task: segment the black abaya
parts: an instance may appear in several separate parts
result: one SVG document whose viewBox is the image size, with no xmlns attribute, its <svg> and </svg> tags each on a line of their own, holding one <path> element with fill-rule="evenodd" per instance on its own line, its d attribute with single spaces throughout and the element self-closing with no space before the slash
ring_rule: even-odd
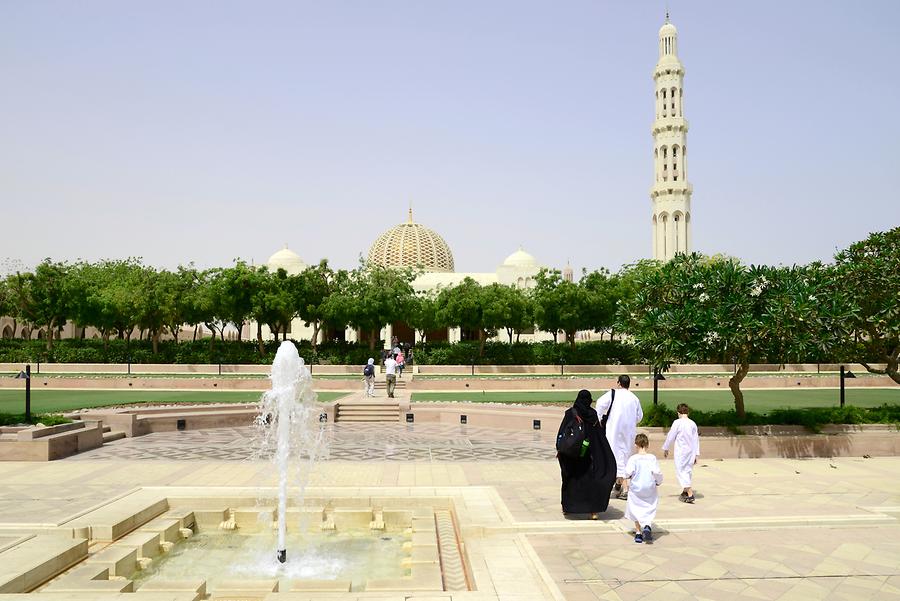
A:
<svg viewBox="0 0 900 601">
<path fill-rule="evenodd" d="M 598 513 L 607 510 L 611 491 L 616 477 L 616 462 L 604 432 L 600 426 L 597 412 L 590 407 L 591 399 L 589 391 L 582 390 L 579 394 L 574 406 L 567 410 L 560 427 L 558 435 L 562 433 L 563 425 L 576 414 L 580 416 L 585 425 L 586 439 L 590 442 L 587 455 L 582 458 L 569 458 L 558 455 L 562 480 L 561 497 L 563 513 Z"/>
</svg>

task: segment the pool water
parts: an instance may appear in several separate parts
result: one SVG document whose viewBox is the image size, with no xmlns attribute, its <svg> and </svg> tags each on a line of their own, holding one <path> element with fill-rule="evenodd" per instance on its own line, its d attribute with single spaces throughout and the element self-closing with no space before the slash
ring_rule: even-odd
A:
<svg viewBox="0 0 900 601">
<path fill-rule="evenodd" d="M 171 552 L 156 559 L 148 569 L 136 572 L 132 577 L 138 590 L 143 583 L 156 580 L 206 579 L 208 590 L 215 591 L 217 582 L 222 580 L 275 578 L 289 580 L 351 580 L 352 591 L 363 591 L 367 579 L 399 578 L 409 573 L 401 565 L 404 537 L 398 533 L 373 532 L 366 530 L 295 534 L 287 537 L 287 561 L 283 564 L 276 560 L 276 534 L 244 534 L 232 531 L 201 532 L 175 545 Z"/>
</svg>

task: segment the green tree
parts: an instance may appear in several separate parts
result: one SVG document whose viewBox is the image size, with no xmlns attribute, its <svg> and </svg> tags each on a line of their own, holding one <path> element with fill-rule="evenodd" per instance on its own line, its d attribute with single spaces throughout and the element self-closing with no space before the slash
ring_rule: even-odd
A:
<svg viewBox="0 0 900 601">
<path fill-rule="evenodd" d="M 427 333 L 431 332 L 447 326 L 441 319 L 438 311 L 437 294 L 430 292 L 428 293 L 417 293 L 411 300 L 406 320 L 409 325 L 416 330 L 422 343 L 427 343 Z"/>
<path fill-rule="evenodd" d="M 535 278 L 536 285 L 532 291 L 534 302 L 534 319 L 540 329 L 553 333 L 555 343 L 557 340 L 557 334 L 561 331 L 565 333 L 570 345 L 574 348 L 576 341 L 575 335 L 578 330 L 593 328 L 592 317 L 591 295 L 582 285 L 564 280 L 559 270 L 542 269 Z"/>
<path fill-rule="evenodd" d="M 148 330 L 154 354 L 158 353 L 160 337 L 166 327 L 180 320 L 178 297 L 181 291 L 181 282 L 177 275 L 165 270 L 159 271 L 152 267 L 144 267 L 141 272 L 137 290 L 136 301 L 137 323 L 139 328 Z"/>
<path fill-rule="evenodd" d="M 481 289 L 484 297 L 484 321 L 490 331 L 497 331 L 502 328 L 506 330 L 510 344 L 512 344 L 514 333 L 517 339 L 520 332 L 533 327 L 534 323 L 532 306 L 526 291 L 515 287 L 495 283 Z"/>
<path fill-rule="evenodd" d="M 242 261 L 238 260 L 233 267 L 214 270 L 211 283 L 212 293 L 216 295 L 215 304 L 223 322 L 232 324 L 237 330 L 237 341 L 241 341 L 243 324 L 249 319 L 253 309 L 254 286 L 257 282 L 257 271 Z"/>
<path fill-rule="evenodd" d="M 331 294 L 326 305 L 327 313 L 335 324 L 342 321 L 368 335 L 370 349 L 374 350 L 381 328 L 387 324 L 406 319 L 414 294 L 411 283 L 415 276 L 413 270 L 388 268 L 372 264 L 364 263 L 352 271 L 345 286 Z"/>
<path fill-rule="evenodd" d="M 312 326 L 313 330 L 311 342 L 314 352 L 317 348 L 319 333 L 324 323 L 328 321 L 329 316 L 326 303 L 331 294 L 337 290 L 340 283 L 346 280 L 345 274 L 340 276 L 330 267 L 327 260 L 323 259 L 319 264 L 310 267 L 301 272 L 294 282 L 291 293 L 298 317 L 304 321 L 307 327 Z M 343 327 L 343 323 L 337 327 Z"/>
<path fill-rule="evenodd" d="M 584 273 L 578 284 L 582 291 L 583 302 L 582 307 L 585 329 L 591 329 L 599 333 L 608 333 L 611 340 L 615 332 L 616 316 L 618 306 L 623 297 L 624 292 L 621 279 L 618 275 L 612 277 L 607 269 L 602 269 L 588 273 Z"/>
<path fill-rule="evenodd" d="M 46 259 L 35 268 L 34 273 L 17 274 L 10 280 L 13 298 L 17 308 L 17 312 L 26 321 L 36 327 L 43 328 L 46 334 L 46 349 L 52 352 L 54 339 L 71 315 L 72 311 L 66 294 L 67 282 L 70 266 L 65 263 L 52 262 L 50 259 Z"/>
<path fill-rule="evenodd" d="M 898 363 L 900 359 L 900 226 L 885 232 L 874 232 L 864 240 L 853 244 L 836 255 L 831 289 L 840 303 L 847 307 L 848 313 L 839 330 L 845 328 L 844 348 L 854 346 L 861 347 L 864 356 L 861 362 L 869 372 L 888 375 L 893 381 L 899 384 Z M 884 369 L 871 365 L 874 361 L 886 363 Z"/>
<path fill-rule="evenodd" d="M 487 291 L 472 278 L 467 277 L 455 286 L 441 290 L 437 298 L 438 312 L 439 319 L 449 325 L 477 331 L 479 342 L 479 358 L 483 357 L 485 340 L 498 334 L 499 322 L 499 311 L 493 308 L 498 298 L 495 290 Z"/>
<path fill-rule="evenodd" d="M 827 279 L 821 266 L 789 267 L 744 266 L 738 260 L 727 258 L 709 258 L 695 254 L 677 256 L 657 269 L 644 271 L 634 280 L 636 293 L 620 307 L 621 320 L 647 360 L 657 368 L 664 368 L 673 361 L 702 362 L 728 357 L 735 361 L 737 368 L 729 383 L 738 417 L 745 418 L 744 400 L 740 385 L 749 371 L 751 361 L 763 359 L 783 361 L 802 359 L 812 352 L 831 347 L 833 339 L 827 324 L 834 322 L 836 305 L 820 302 L 826 291 Z"/>
</svg>

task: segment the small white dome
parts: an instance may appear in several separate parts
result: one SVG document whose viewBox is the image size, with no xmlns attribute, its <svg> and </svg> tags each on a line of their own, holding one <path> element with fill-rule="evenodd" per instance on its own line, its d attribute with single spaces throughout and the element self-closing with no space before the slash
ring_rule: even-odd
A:
<svg viewBox="0 0 900 601">
<path fill-rule="evenodd" d="M 677 30 L 673 24 L 667 21 L 659 30 L 659 38 L 677 36 Z"/>
<path fill-rule="evenodd" d="M 302 260 L 298 254 L 292 251 L 286 246 L 270 256 L 267 262 L 267 266 L 271 271 L 275 271 L 280 268 L 285 270 L 290 275 L 296 275 L 307 268 L 307 264 Z"/>
<path fill-rule="evenodd" d="M 519 248 L 518 250 L 507 257 L 504 261 L 502 265 L 512 267 L 538 267 L 538 262 L 532 255 Z"/>
</svg>

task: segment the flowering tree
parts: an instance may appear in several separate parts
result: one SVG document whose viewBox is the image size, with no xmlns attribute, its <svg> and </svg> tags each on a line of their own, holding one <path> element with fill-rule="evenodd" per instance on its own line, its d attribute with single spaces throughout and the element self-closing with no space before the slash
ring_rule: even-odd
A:
<svg viewBox="0 0 900 601">
<path fill-rule="evenodd" d="M 848 336 L 843 347 L 858 346 L 866 356 L 862 363 L 871 373 L 886 374 L 899 385 L 898 362 L 900 358 L 900 226 L 889 231 L 873 233 L 865 240 L 856 243 L 837 254 L 833 274 L 834 290 L 839 301 L 849 309 L 845 322 Z M 870 364 L 870 360 L 886 363 L 884 370 Z"/>
<path fill-rule="evenodd" d="M 694 254 L 687 256 L 681 255 L 657 268 L 640 271 L 635 280 L 635 292 L 620 307 L 620 321 L 654 367 L 662 368 L 673 362 L 701 362 L 730 358 L 736 363 L 736 371 L 729 381 L 738 417 L 745 417 L 744 399 L 740 384 L 749 372 L 751 360 L 787 361 L 801 360 L 811 352 L 831 348 L 834 338 L 828 324 L 836 323 L 835 315 L 841 308 L 824 293 L 828 282 L 824 268 L 817 264 L 801 267 L 744 266 L 736 259 L 724 257 L 709 257 Z"/>
</svg>

